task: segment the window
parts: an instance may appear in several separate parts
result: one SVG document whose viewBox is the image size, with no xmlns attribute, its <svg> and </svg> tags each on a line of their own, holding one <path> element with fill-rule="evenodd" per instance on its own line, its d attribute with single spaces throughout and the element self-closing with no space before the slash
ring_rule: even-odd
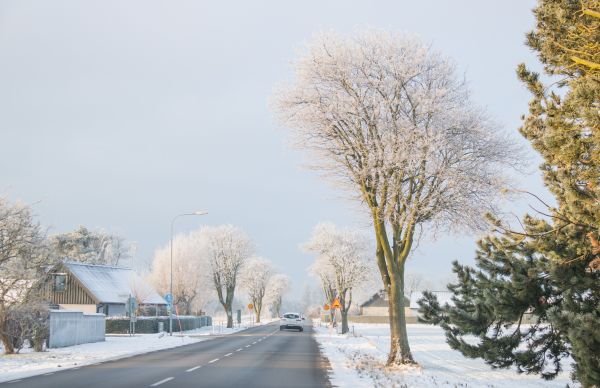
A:
<svg viewBox="0 0 600 388">
<path fill-rule="evenodd" d="M 300 317 L 296 314 L 286 314 L 285 313 L 284 318 L 291 319 L 296 319 Z"/>
<path fill-rule="evenodd" d="M 54 277 L 54 282 L 53 287 L 54 291 L 60 292 L 66 290 L 66 274 L 55 274 Z"/>
</svg>

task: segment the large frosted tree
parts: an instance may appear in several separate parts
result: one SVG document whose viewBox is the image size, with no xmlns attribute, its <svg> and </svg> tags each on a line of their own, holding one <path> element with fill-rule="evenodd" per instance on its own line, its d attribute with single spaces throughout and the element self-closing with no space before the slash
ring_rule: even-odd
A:
<svg viewBox="0 0 600 388">
<path fill-rule="evenodd" d="M 38 223 L 34 220 L 29 207 L 22 204 L 12 203 L 0 196 L 0 340 L 5 353 L 10 354 L 18 350 L 22 344 L 22 331 L 32 322 L 22 321 L 24 317 L 22 313 L 26 310 L 31 310 L 38 305 L 43 297 L 43 288 L 46 272 L 53 264 L 52 258 L 49 254 L 45 242 L 45 237 Z"/>
<path fill-rule="evenodd" d="M 391 346 L 387 364 L 414 363 L 407 336 L 404 308 L 404 270 L 417 232 L 424 228 L 476 227 L 482 224 L 481 214 L 492 207 L 498 190 L 503 185 L 501 165 L 511 159 L 512 147 L 498 135 L 498 130 L 483 111 L 474 105 L 464 81 L 458 77 L 452 62 L 416 39 L 396 34 L 377 31 L 367 31 L 348 38 L 331 33 L 318 35 L 294 63 L 295 80 L 281 88 L 275 99 L 275 108 L 282 123 L 293 130 L 298 146 L 312 151 L 314 166 L 333 182 L 349 190 L 365 208 L 372 222 L 376 245 L 375 258 L 390 304 Z"/>
<path fill-rule="evenodd" d="M 76 230 L 71 232 L 53 235 L 49 237 L 50 246 L 53 253 L 58 259 L 93 264 L 109 265 L 116 266 L 128 264 L 131 248 L 121 236 L 100 230 L 96 231 L 81 226 Z"/>
<path fill-rule="evenodd" d="M 330 223 L 320 223 L 314 229 L 310 240 L 304 245 L 304 249 L 317 255 L 315 261 L 311 267 L 311 271 L 321 280 L 326 296 L 332 299 L 336 297 L 340 303 L 340 312 L 342 324 L 341 334 L 349 332 L 348 319 L 348 313 L 353 303 L 353 293 L 369 280 L 373 272 L 372 263 L 369 253 L 369 240 L 361 231 L 339 228 Z M 328 295 L 328 286 L 333 295 Z"/>
<path fill-rule="evenodd" d="M 449 344 L 470 357 L 480 357 L 495 367 L 516 367 L 518 371 L 538 374 L 548 379 L 554 378 L 566 364 L 574 360 L 574 377 L 586 387 L 600 387 L 600 177 L 600 43 L 600 2 L 585 0 L 540 0 L 534 11 L 537 21 L 535 30 L 528 34 L 527 43 L 538 55 L 549 83 L 544 83 L 539 75 L 521 64 L 516 72 L 533 96 L 520 131 L 544 160 L 541 168 L 546 186 L 554 196 L 557 205 L 551 206 L 532 195 L 539 211 L 533 215 L 526 215 L 518 228 L 494 219 L 495 233 L 480 241 L 476 257 L 476 267 L 454 265 L 458 280 L 449 285 L 454 294 L 454 306 L 440 306 L 433 295 L 427 294 L 421 306 L 427 321 L 440 324 L 445 329 Z M 528 312 L 532 313 L 533 324 L 525 326 L 520 323 Z"/>
<path fill-rule="evenodd" d="M 251 257 L 246 263 L 242 272 L 241 278 L 243 287 L 247 293 L 252 303 L 257 323 L 261 323 L 261 315 L 266 294 L 270 279 L 273 275 L 274 269 L 272 263 L 267 259 L 260 257 Z"/>
<path fill-rule="evenodd" d="M 252 255 L 254 251 L 254 245 L 246 234 L 240 229 L 232 225 L 224 225 L 216 227 L 206 227 L 201 229 L 201 233 L 205 234 L 207 243 L 206 248 L 206 252 L 208 263 L 208 270 L 218 297 L 219 302 L 223 307 L 227 316 L 227 328 L 233 327 L 233 317 L 232 306 L 236 289 L 238 285 L 238 279 L 245 263 Z"/>
<path fill-rule="evenodd" d="M 209 301 L 211 279 L 206 273 L 208 269 L 208 261 L 205 253 L 206 237 L 200 229 L 191 233 L 174 236 L 173 245 L 172 268 L 171 265 L 171 250 L 169 245 L 161 248 L 155 252 L 152 263 L 152 269 L 148 279 L 163 296 L 171 291 L 171 267 L 173 272 L 173 303 L 177 308 L 179 314 L 187 315 L 203 309 Z"/>
</svg>

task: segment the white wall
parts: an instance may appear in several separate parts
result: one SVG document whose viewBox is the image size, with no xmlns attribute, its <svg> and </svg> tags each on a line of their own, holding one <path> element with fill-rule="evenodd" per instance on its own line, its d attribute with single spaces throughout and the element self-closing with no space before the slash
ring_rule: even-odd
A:
<svg viewBox="0 0 600 388">
<path fill-rule="evenodd" d="M 104 341 L 105 339 L 105 316 L 102 314 L 86 314 L 77 311 L 57 310 L 50 311 L 50 323 L 49 348 L 63 347 L 86 343 Z"/>
</svg>

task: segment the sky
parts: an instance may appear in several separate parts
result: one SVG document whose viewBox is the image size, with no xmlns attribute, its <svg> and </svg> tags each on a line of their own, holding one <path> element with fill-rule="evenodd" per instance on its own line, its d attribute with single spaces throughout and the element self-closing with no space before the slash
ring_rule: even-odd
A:
<svg viewBox="0 0 600 388">
<path fill-rule="evenodd" d="M 118 233 L 136 244 L 136 268 L 150 262 L 155 249 L 169 242 L 171 218 L 180 213 L 207 211 L 208 216 L 178 218 L 174 230 L 183 233 L 203 225 L 234 224 L 244 229 L 256 244 L 258 253 L 272 260 L 281 271 L 291 276 L 297 296 L 309 279 L 306 270 L 314 258 L 298 249 L 320 220 L 370 231 L 369 223 L 355 203 L 304 166 L 309 156 L 290 148 L 288 132 L 276 124 L 268 104 L 276 85 L 292 78 L 290 63 L 301 48 L 317 31 L 332 30 L 348 35 L 367 27 L 415 34 L 455 61 L 469 83 L 474 101 L 483 106 L 521 144 L 517 132 L 522 114 L 526 112 L 529 96 L 514 74 L 518 63 L 539 66 L 535 55 L 524 45 L 525 33 L 534 27 L 533 0 L 488 1 L 472 0 L 436 1 L 381 0 L 377 1 L 324 0 L 286 1 L 122 1 L 3 0 L 0 4 L 0 195 L 31 204 L 40 222 L 52 233 L 68 232 L 81 225 Z M 424 237 L 408 262 L 408 272 L 422 273 L 435 287 L 450 276 L 452 259 L 471 264 L 477 235 L 465 234 Z M 547 197 L 536 167 L 538 161 L 533 155 L 528 174 L 516 177 L 519 186 Z M 520 211 L 527 204 L 506 204 Z"/>
</svg>

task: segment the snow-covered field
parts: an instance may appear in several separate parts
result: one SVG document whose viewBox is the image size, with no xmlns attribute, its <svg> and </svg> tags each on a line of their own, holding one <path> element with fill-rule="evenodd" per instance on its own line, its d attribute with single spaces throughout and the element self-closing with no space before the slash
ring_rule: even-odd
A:
<svg viewBox="0 0 600 388">
<path fill-rule="evenodd" d="M 389 346 L 390 339 L 388 326 L 383 324 L 354 324 L 355 335 L 339 335 L 330 328 L 320 326 L 315 323 L 316 338 L 330 362 L 332 370 L 332 383 L 339 387 L 510 387 L 515 388 L 550 387 L 563 388 L 580 386 L 570 381 L 568 370 L 552 381 L 546 381 L 535 375 L 517 374 L 515 370 L 493 369 L 479 359 L 468 359 L 450 348 L 446 343 L 443 331 L 439 327 L 416 324 L 407 326 L 412 354 L 421 367 L 389 370 L 384 368 Z"/>
<path fill-rule="evenodd" d="M 182 336 L 175 332 L 172 337 L 164 334 L 138 334 L 132 337 L 127 335 L 107 335 L 106 341 L 79 345 L 62 348 L 50 349 L 44 352 L 33 352 L 29 349 L 23 349 L 20 354 L 6 355 L 0 354 L 0 382 L 12 380 L 96 363 L 145 353 L 158 350 L 176 347 L 206 340 L 212 337 L 231 334 L 252 326 L 251 319 L 242 319 L 242 324 L 232 329 L 228 329 L 219 322 L 215 322 L 214 327 L 204 327 L 196 330 L 186 331 Z"/>
</svg>

